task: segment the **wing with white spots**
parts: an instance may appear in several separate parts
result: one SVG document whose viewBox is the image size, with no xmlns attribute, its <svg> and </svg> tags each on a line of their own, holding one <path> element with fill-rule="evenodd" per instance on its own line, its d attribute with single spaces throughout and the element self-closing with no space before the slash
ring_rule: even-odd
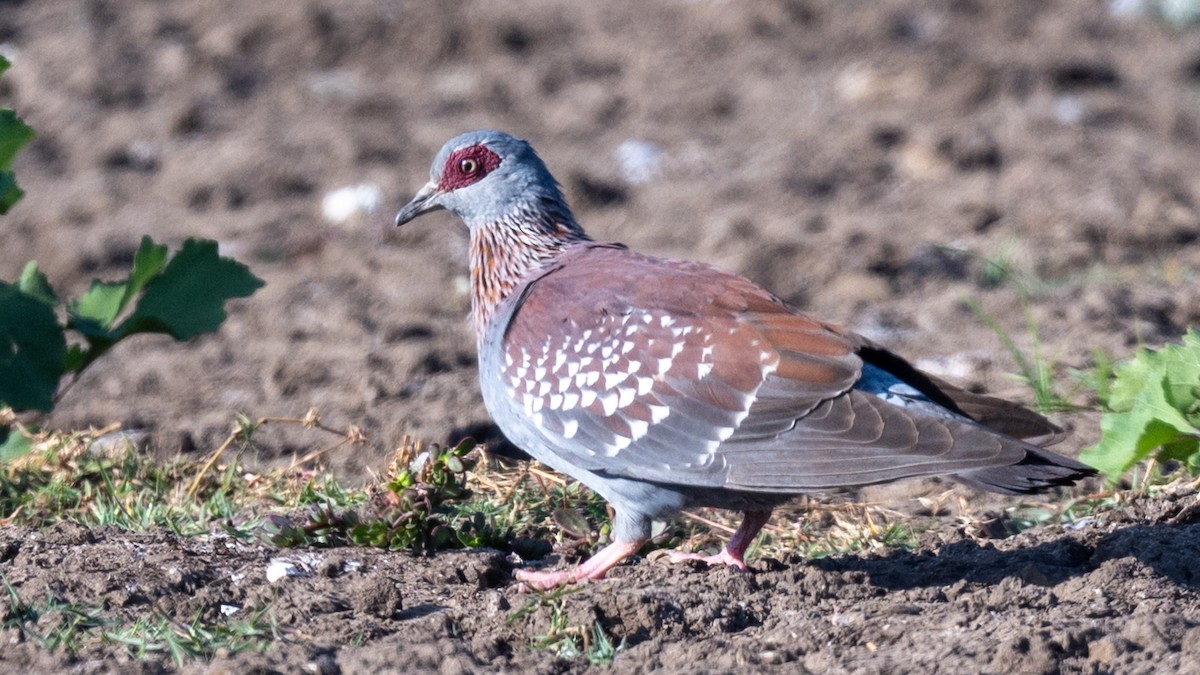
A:
<svg viewBox="0 0 1200 675">
<path fill-rule="evenodd" d="M 798 314 L 747 280 L 699 264 L 657 260 L 616 248 L 586 248 L 524 289 L 504 331 L 502 379 L 510 399 L 553 449 L 573 464 L 600 473 L 671 484 L 778 492 L 867 484 L 914 476 L 971 472 L 1018 463 L 1038 448 L 988 429 L 969 418 L 948 392 L 907 364 L 856 335 Z M 864 358 L 870 358 L 871 377 L 863 378 Z"/>
<path fill-rule="evenodd" d="M 764 291 L 745 280 L 696 263 L 663 263 L 618 249 L 594 249 L 599 255 L 587 265 L 565 265 L 527 288 L 502 340 L 504 385 L 520 410 L 541 432 L 552 447 L 577 465 L 618 475 L 701 485 L 721 485 L 728 468 L 720 446 L 744 428 L 768 434 L 793 426 L 796 418 L 849 388 L 857 377 L 859 362 L 850 343 L 820 323 L 793 314 Z M 771 376 L 777 371 L 806 379 L 784 382 Z M 788 316 L 787 325 L 778 325 L 771 316 Z M 784 341 L 789 349 L 781 350 L 771 340 Z"/>
</svg>

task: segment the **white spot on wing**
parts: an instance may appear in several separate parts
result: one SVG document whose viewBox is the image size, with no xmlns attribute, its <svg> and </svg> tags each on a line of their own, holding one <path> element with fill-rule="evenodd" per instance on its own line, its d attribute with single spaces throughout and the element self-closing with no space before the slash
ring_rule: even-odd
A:
<svg viewBox="0 0 1200 675">
<path fill-rule="evenodd" d="M 580 401 L 580 393 L 572 391 L 564 393 L 561 410 L 566 411 L 573 410 Z"/>
<path fill-rule="evenodd" d="M 637 380 L 637 395 L 641 396 L 647 394 L 653 387 L 655 380 L 649 377 L 639 377 Z"/>
<path fill-rule="evenodd" d="M 605 454 L 611 457 L 615 456 L 622 450 L 631 445 L 633 441 L 631 439 L 619 436 L 614 439 L 613 445 L 606 448 Z"/>
<path fill-rule="evenodd" d="M 580 400 L 580 406 L 586 408 L 590 406 L 597 398 L 597 392 L 591 388 L 586 388 L 582 390 Z"/>
<path fill-rule="evenodd" d="M 628 420 L 630 426 L 632 435 L 635 440 L 645 436 L 649 429 L 650 425 L 645 421 L 634 419 Z"/>
<path fill-rule="evenodd" d="M 598 398 L 603 410 L 603 414 L 606 416 L 611 416 L 616 412 L 618 405 L 618 395 L 614 392 L 604 392 L 604 394 L 599 396 Z"/>
</svg>

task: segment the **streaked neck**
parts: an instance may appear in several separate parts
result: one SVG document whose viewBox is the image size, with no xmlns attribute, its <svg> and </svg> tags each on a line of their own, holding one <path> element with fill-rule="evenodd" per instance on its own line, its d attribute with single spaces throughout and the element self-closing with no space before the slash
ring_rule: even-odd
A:
<svg viewBox="0 0 1200 675">
<path fill-rule="evenodd" d="M 516 224 L 505 221 L 483 227 L 472 228 L 470 244 L 470 267 L 472 294 L 472 307 L 478 341 L 482 344 L 483 336 L 496 309 L 521 283 L 553 261 L 562 249 L 577 242 L 590 240 L 569 214 L 564 216 L 543 218 Z"/>
</svg>

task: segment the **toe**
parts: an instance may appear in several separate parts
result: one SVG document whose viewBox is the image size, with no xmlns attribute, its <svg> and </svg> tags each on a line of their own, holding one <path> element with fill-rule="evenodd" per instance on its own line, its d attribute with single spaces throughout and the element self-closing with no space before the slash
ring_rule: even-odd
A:
<svg viewBox="0 0 1200 675">
<path fill-rule="evenodd" d="M 548 571 L 518 570 L 514 573 L 514 577 L 528 587 L 539 590 L 548 590 L 571 583 L 575 581 L 574 575 L 569 571 Z"/>
</svg>

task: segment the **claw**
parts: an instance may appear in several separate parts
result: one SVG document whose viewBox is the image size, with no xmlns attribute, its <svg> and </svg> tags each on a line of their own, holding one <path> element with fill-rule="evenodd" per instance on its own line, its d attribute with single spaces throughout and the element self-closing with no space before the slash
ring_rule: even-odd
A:
<svg viewBox="0 0 1200 675">
<path fill-rule="evenodd" d="M 645 540 L 640 539 L 630 542 L 613 542 L 573 569 L 556 571 L 517 570 L 513 577 L 532 588 L 542 590 L 549 590 L 564 585 L 582 581 L 603 579 L 610 569 L 639 550 Z"/>
<path fill-rule="evenodd" d="M 706 556 L 695 553 L 674 552 L 670 555 L 671 562 L 675 563 L 692 560 L 698 560 L 706 563 L 711 566 L 720 564 L 730 566 L 744 572 L 749 571 L 744 561 L 744 555 L 750 544 L 761 529 L 769 521 L 771 510 L 762 511 L 748 511 L 744 513 L 743 521 L 725 546 L 719 553 Z"/>
<path fill-rule="evenodd" d="M 719 553 L 707 556 L 696 553 L 673 552 L 670 556 L 671 563 L 678 563 L 695 560 L 703 562 L 711 566 L 726 565 L 747 573 L 748 569 L 741 555 L 732 552 L 727 548 L 723 548 Z"/>
</svg>

